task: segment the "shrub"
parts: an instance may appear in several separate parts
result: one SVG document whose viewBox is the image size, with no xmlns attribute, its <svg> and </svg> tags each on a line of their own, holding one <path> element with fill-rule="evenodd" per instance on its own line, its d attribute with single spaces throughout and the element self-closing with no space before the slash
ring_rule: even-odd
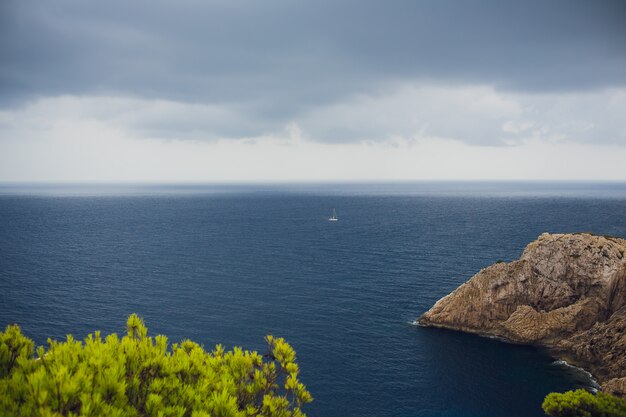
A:
<svg viewBox="0 0 626 417">
<path fill-rule="evenodd" d="M 168 347 L 168 339 L 164 336 L 150 337 L 142 320 L 134 314 L 127 319 L 127 335 L 120 338 L 114 333 L 103 339 L 99 331 L 91 334 L 82 342 L 75 340 L 70 334 L 64 342 L 48 340 L 48 350 L 41 347 L 34 349 L 34 342 L 22 335 L 19 326 L 11 325 L 0 336 L 0 416 L 40 416 L 44 417 L 79 416 L 224 417 L 266 416 L 271 417 L 304 417 L 300 406 L 312 401 L 312 397 L 298 378 L 299 368 L 295 361 L 295 351 L 281 338 L 267 336 L 268 350 L 266 355 L 237 348 L 227 352 L 220 344 L 211 352 L 207 352 L 199 345 L 189 340 Z"/>
<path fill-rule="evenodd" d="M 626 417 L 626 401 L 614 396 L 600 392 L 595 395 L 583 389 L 574 391 L 570 391 L 563 393 L 552 393 L 546 396 L 542 405 L 543 410 L 551 417 Z"/>
</svg>

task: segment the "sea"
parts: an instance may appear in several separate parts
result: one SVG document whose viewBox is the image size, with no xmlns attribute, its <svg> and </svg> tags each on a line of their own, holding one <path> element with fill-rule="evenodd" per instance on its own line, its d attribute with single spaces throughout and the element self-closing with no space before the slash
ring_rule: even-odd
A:
<svg viewBox="0 0 626 417">
<path fill-rule="evenodd" d="M 172 343 L 189 338 L 211 349 L 217 344 L 265 352 L 264 335 L 282 336 L 296 349 L 302 380 L 315 399 L 303 409 L 311 417 L 534 417 L 542 415 L 541 402 L 547 393 L 596 386 L 588 373 L 551 358 L 545 350 L 452 331 L 418 327 L 412 322 L 441 298 L 493 262 L 517 260 L 526 245 L 543 233 L 583 232 L 626 237 L 626 183 L 515 182 L 404 182 L 400 183 L 258 184 L 0 184 L 0 326 L 15 322 L 38 344 L 46 344 L 48 338 L 63 340 L 69 333 L 80 339 L 94 331 L 123 333 L 127 316 L 134 312 L 143 317 L 152 335 L 166 334 Z M 340 221 L 327 221 L 334 208 Z"/>
</svg>

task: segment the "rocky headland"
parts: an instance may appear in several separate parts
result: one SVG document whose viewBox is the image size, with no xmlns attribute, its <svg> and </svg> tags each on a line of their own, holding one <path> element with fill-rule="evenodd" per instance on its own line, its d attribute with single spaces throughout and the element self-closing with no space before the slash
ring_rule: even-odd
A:
<svg viewBox="0 0 626 417">
<path fill-rule="evenodd" d="M 573 234 L 544 234 L 526 247 L 520 259 L 509 263 L 497 263 L 480 271 L 473 277 L 450 294 L 441 299 L 417 321 L 420 325 L 445 328 L 498 337 L 518 343 L 547 346 L 554 356 L 589 370 L 601 384 L 604 391 L 626 397 L 626 240 L 583 233 Z"/>
</svg>

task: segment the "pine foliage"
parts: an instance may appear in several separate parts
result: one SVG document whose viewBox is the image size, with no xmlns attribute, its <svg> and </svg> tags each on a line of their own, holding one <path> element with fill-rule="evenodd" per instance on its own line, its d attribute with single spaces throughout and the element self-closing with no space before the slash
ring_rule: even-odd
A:
<svg viewBox="0 0 626 417">
<path fill-rule="evenodd" d="M 235 348 L 228 352 L 219 344 L 212 353 L 190 340 L 168 346 L 167 337 L 160 335 L 151 338 L 142 320 L 134 314 L 127 319 L 127 335 L 120 338 L 114 333 L 103 338 L 99 331 L 91 334 L 81 343 L 69 335 L 64 343 L 48 339 L 48 348 L 35 348 L 34 343 L 22 334 L 18 326 L 10 324 L 0 336 L 0 416 L 80 417 L 97 416 L 126 417 L 304 417 L 301 406 L 312 401 L 312 397 L 298 378 L 299 368 L 295 361 L 295 352 L 284 339 L 267 336 L 268 352 L 263 357 L 259 353 Z"/>
<path fill-rule="evenodd" d="M 547 395 L 543 402 L 542 407 L 546 414 L 552 417 L 626 417 L 626 401 L 620 398 L 604 393 L 600 392 L 595 395 L 583 389 L 574 391 L 570 391 L 563 393 L 552 393 Z"/>
</svg>

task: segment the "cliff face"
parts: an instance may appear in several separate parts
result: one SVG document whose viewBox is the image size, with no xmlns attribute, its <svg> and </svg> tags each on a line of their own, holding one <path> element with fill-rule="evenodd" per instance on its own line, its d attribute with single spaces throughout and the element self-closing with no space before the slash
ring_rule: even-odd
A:
<svg viewBox="0 0 626 417">
<path fill-rule="evenodd" d="M 544 234 L 527 246 L 519 260 L 509 263 L 498 263 L 482 270 L 450 294 L 440 300 L 418 320 L 421 325 L 447 328 L 481 334 L 497 336 L 519 343 L 544 345 L 552 349 L 556 355 L 589 369 L 602 382 L 605 390 L 622 395 L 626 395 L 626 240 L 585 234 Z"/>
</svg>

